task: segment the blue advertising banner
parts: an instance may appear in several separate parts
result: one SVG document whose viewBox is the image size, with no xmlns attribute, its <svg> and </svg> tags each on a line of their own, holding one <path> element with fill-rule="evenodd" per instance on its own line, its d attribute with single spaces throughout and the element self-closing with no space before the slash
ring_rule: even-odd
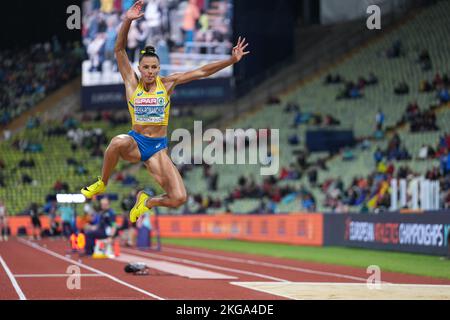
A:
<svg viewBox="0 0 450 320">
<path fill-rule="evenodd" d="M 430 213 L 414 214 L 384 213 L 376 214 L 324 214 L 324 245 L 343 246 L 357 247 L 373 249 L 398 251 L 437 255 L 447 255 L 449 248 L 450 218 L 450 212 L 428 212 Z"/>
</svg>

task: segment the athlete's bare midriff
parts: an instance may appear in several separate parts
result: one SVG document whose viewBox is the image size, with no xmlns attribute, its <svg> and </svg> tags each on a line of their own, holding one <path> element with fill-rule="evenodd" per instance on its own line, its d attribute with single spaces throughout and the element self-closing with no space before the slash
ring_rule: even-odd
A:
<svg viewBox="0 0 450 320">
<path fill-rule="evenodd" d="M 165 137 L 167 134 L 167 126 L 165 125 L 143 125 L 135 124 L 132 126 L 132 130 L 142 135 L 153 138 L 160 137 Z"/>
</svg>

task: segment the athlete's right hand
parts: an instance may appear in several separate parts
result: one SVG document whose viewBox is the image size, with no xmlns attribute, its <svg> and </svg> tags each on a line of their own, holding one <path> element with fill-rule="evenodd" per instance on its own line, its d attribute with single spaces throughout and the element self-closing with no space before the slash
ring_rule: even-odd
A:
<svg viewBox="0 0 450 320">
<path fill-rule="evenodd" d="M 130 20 L 135 20 L 140 18 L 145 15 L 143 14 L 145 13 L 141 13 L 142 8 L 144 4 L 144 2 L 143 0 L 139 0 L 135 2 L 135 3 L 126 13 L 126 18 Z"/>
</svg>

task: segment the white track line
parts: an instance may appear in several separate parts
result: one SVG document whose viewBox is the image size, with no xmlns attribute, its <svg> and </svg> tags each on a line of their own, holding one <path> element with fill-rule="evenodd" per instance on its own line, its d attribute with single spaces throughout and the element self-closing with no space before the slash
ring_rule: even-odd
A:
<svg viewBox="0 0 450 320">
<path fill-rule="evenodd" d="M 17 282 L 7 265 L 6 263 L 0 255 L 0 262 L 5 270 L 14 288 L 20 299 L 21 300 L 27 300 L 25 296 Z"/>
<path fill-rule="evenodd" d="M 292 297 L 286 294 L 279 293 L 275 293 L 269 290 L 259 288 L 255 288 L 244 284 L 247 282 L 242 283 L 238 282 L 230 282 L 230 284 L 244 288 L 256 291 L 262 292 L 267 294 L 274 295 L 286 298 L 293 300 L 299 300 L 294 297 Z"/>
<path fill-rule="evenodd" d="M 37 278 L 56 277 L 67 277 L 71 276 L 90 277 L 104 277 L 103 275 L 97 274 L 74 274 L 70 273 L 72 274 L 15 274 L 14 277 L 17 278 Z"/>
<path fill-rule="evenodd" d="M 292 282 L 285 279 L 274 277 L 264 274 L 231 268 L 224 267 L 206 263 L 196 261 L 182 258 L 170 257 L 158 254 L 145 252 L 123 248 L 122 250 L 125 252 L 133 253 L 137 255 L 146 256 L 173 261 L 199 266 L 225 271 L 242 274 L 248 275 L 280 282 Z"/>
<path fill-rule="evenodd" d="M 253 265 L 264 266 L 274 268 L 287 270 L 319 275 L 335 277 L 339 278 L 355 280 L 360 281 L 367 281 L 367 278 L 358 277 L 342 274 L 330 272 L 319 271 L 311 269 L 281 265 L 265 262 L 248 259 L 235 258 L 231 257 L 217 255 L 183 249 L 177 249 L 164 247 L 164 251 L 172 252 L 202 257 L 228 261 L 232 262 L 243 263 Z"/>
<path fill-rule="evenodd" d="M 141 293 L 156 299 L 161 300 L 165 300 L 165 299 L 147 291 L 132 285 L 117 278 L 111 275 L 94 268 L 61 255 L 54 252 L 48 249 L 42 247 L 37 244 L 19 238 L 18 241 L 35 249 L 43 252 L 60 259 L 73 264 L 84 268 L 96 273 L 104 276 L 116 282 Z"/>
</svg>

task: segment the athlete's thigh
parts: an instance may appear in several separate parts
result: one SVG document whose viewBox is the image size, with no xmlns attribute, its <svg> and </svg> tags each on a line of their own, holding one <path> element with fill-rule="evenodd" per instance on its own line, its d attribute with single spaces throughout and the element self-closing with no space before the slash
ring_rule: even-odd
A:
<svg viewBox="0 0 450 320">
<path fill-rule="evenodd" d="M 185 192 L 184 184 L 181 176 L 169 156 L 166 149 L 160 151 L 155 154 L 145 162 L 145 165 L 151 174 L 166 192 L 166 193 L 171 194 L 175 192 Z"/>
<path fill-rule="evenodd" d="M 141 161 L 141 155 L 138 146 L 136 142 L 131 136 L 125 134 L 121 134 L 114 137 L 113 140 L 116 140 L 119 145 L 120 155 L 122 159 L 133 163 L 136 163 Z"/>
</svg>

